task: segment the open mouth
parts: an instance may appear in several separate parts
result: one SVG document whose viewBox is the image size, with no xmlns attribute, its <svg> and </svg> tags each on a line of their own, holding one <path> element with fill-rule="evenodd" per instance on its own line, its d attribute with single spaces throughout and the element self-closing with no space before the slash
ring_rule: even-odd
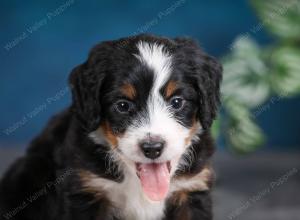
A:
<svg viewBox="0 0 300 220">
<path fill-rule="evenodd" d="M 144 192 L 149 199 L 153 201 L 160 201 L 164 199 L 168 193 L 170 181 L 170 177 L 171 165 L 170 161 L 166 161 L 168 162 L 158 163 L 136 163 L 136 169 L 137 175 L 140 179 L 142 188 Z"/>
</svg>

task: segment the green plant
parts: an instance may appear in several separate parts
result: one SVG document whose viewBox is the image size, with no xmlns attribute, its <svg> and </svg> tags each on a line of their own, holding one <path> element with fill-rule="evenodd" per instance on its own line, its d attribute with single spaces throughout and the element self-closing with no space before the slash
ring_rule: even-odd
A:
<svg viewBox="0 0 300 220">
<path fill-rule="evenodd" d="M 246 153 L 251 152 L 262 146 L 265 140 L 265 136 L 262 130 L 256 123 L 256 116 L 255 111 L 263 107 L 270 99 L 275 98 L 279 99 L 294 96 L 300 94 L 300 0 L 252 0 L 251 2 L 259 17 L 261 22 L 243 35 L 238 37 L 233 44 L 231 49 L 231 53 L 224 57 L 223 61 L 224 71 L 224 78 L 222 86 L 222 100 L 224 113 L 217 121 L 214 126 L 214 134 L 217 134 L 219 130 L 224 135 L 226 145 L 231 149 L 240 153 Z M 254 41 L 252 36 L 263 28 L 265 28 L 276 37 L 275 43 L 266 47 L 261 47 Z"/>
</svg>

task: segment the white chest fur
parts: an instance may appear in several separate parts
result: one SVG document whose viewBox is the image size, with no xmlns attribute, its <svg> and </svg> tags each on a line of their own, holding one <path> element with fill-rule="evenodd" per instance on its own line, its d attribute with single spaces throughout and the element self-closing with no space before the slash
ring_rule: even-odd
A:
<svg viewBox="0 0 300 220">
<path fill-rule="evenodd" d="M 112 210 L 114 214 L 126 220 L 159 220 L 163 219 L 166 202 L 166 200 L 159 202 L 153 202 L 147 199 L 144 194 L 141 187 L 140 181 L 134 172 L 127 171 L 125 174 L 125 179 L 120 183 L 115 182 L 107 179 L 101 178 L 91 173 L 84 173 L 83 178 L 84 186 L 89 189 L 95 192 L 99 191 L 100 194 L 105 193 L 116 209 Z M 209 190 L 208 181 L 212 179 L 213 173 L 210 168 L 204 168 L 201 172 L 194 176 L 189 178 L 175 178 L 171 182 L 167 199 L 176 191 L 204 191 Z"/>
<path fill-rule="evenodd" d="M 142 191 L 139 179 L 136 175 L 131 175 L 133 174 L 129 172 L 125 175 L 125 179 L 120 183 L 97 177 L 93 175 L 90 175 L 89 181 L 85 181 L 85 186 L 93 189 L 97 188 L 105 192 L 109 199 L 115 207 L 114 213 L 117 215 L 122 217 L 122 219 L 131 220 L 158 220 L 162 219 L 164 215 L 165 201 L 157 202 L 153 202 L 147 199 Z"/>
<path fill-rule="evenodd" d="M 131 177 L 126 176 L 124 181 L 121 183 L 116 185 L 109 194 L 113 203 L 117 205 L 123 212 L 122 214 L 126 220 L 142 220 L 140 219 L 148 220 L 155 220 L 162 219 L 164 212 L 164 207 L 165 201 L 157 202 L 152 202 L 147 199 L 142 191 L 141 187 L 140 182 L 136 176 L 129 176 Z"/>
</svg>

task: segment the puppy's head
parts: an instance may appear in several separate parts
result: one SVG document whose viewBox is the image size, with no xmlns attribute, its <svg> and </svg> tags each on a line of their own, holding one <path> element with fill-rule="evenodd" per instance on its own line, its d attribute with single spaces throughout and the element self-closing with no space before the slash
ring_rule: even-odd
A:
<svg viewBox="0 0 300 220">
<path fill-rule="evenodd" d="M 78 119 L 88 134 L 100 147 L 104 145 L 109 147 L 112 157 L 124 165 L 126 172 L 134 173 L 139 180 L 143 190 L 150 200 L 159 200 L 164 199 L 168 191 L 170 178 L 179 167 L 183 156 L 193 141 L 198 141 L 202 131 L 209 129 L 215 116 L 219 102 L 219 86 L 222 69 L 219 63 L 213 58 L 201 51 L 196 43 L 189 39 L 178 38 L 174 40 L 146 35 L 140 35 L 136 37 L 101 43 L 91 51 L 89 58 L 85 63 L 74 69 L 69 80 L 72 86 L 74 107 Z"/>
</svg>

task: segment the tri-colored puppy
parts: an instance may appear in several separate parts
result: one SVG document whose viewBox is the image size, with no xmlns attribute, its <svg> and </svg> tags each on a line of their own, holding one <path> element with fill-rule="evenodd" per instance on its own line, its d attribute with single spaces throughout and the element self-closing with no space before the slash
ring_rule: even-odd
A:
<svg viewBox="0 0 300 220">
<path fill-rule="evenodd" d="M 73 98 L 72 106 L 53 118 L 42 133 L 32 143 L 25 156 L 19 159 L 5 175 L 0 185 L 1 218 L 5 219 L 34 220 L 190 220 L 212 220 L 210 191 L 213 180 L 213 173 L 209 164 L 209 159 L 213 152 L 214 146 L 209 130 L 219 105 L 219 88 L 222 72 L 221 65 L 213 58 L 204 53 L 193 40 L 185 38 L 171 39 L 147 35 L 138 36 L 100 43 L 92 49 L 87 61 L 75 68 L 71 73 L 70 81 Z"/>
</svg>

